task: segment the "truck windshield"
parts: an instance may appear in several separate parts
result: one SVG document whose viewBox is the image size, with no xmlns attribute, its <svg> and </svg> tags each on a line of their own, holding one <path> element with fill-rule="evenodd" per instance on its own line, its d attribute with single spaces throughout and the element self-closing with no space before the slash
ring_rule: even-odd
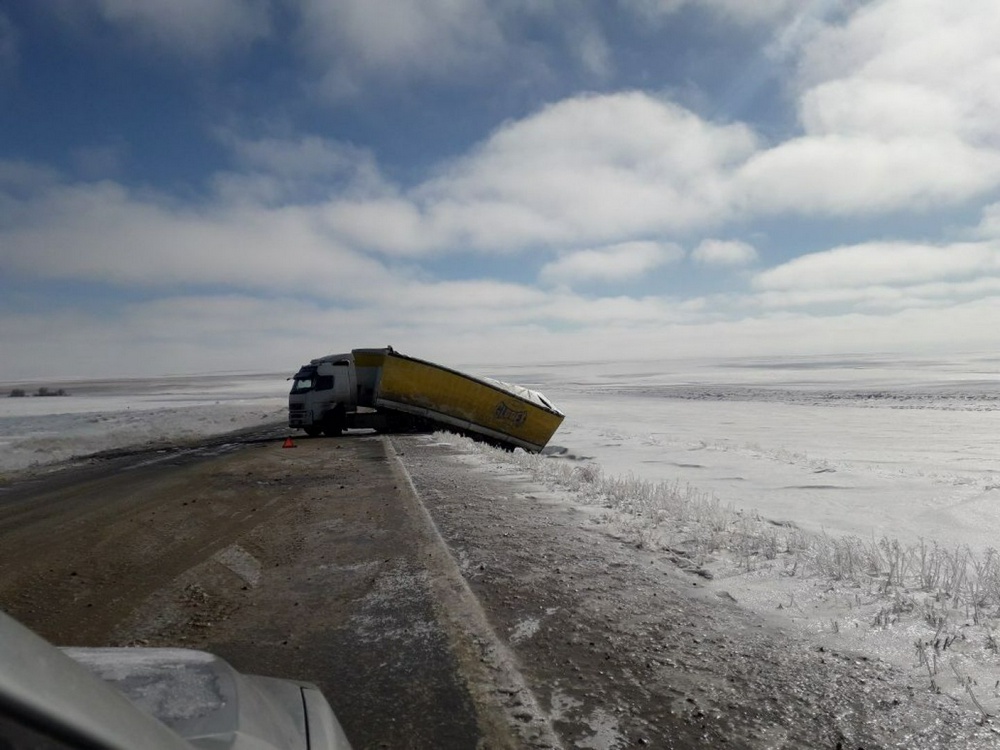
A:
<svg viewBox="0 0 1000 750">
<path fill-rule="evenodd" d="M 312 376 L 307 376 L 303 377 L 295 377 L 291 390 L 291 394 L 304 393 L 313 390 L 315 383 L 315 378 Z"/>
</svg>

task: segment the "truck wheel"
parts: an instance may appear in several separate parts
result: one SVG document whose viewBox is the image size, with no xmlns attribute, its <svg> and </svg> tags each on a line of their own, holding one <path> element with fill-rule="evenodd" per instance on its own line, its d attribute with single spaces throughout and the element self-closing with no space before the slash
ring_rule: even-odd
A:
<svg viewBox="0 0 1000 750">
<path fill-rule="evenodd" d="M 327 437 L 333 437 L 340 436 L 344 430 L 345 426 L 345 415 L 341 409 L 337 409 L 325 415 L 322 430 Z"/>
<path fill-rule="evenodd" d="M 320 427 L 315 425 L 311 425 L 303 428 L 306 435 L 310 437 L 316 437 L 320 435 L 322 431 Z"/>
</svg>

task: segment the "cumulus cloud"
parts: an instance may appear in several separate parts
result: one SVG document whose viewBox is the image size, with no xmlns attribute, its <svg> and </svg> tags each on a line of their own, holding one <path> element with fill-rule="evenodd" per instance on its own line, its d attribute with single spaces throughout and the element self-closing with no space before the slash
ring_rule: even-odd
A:
<svg viewBox="0 0 1000 750">
<path fill-rule="evenodd" d="M 853 7 L 843 19 L 823 21 L 813 32 L 797 40 L 798 73 L 796 91 L 802 135 L 755 154 L 739 173 L 736 186 L 736 199 L 752 213 L 797 213 L 841 216 L 914 209 L 931 205 L 960 205 L 995 188 L 1000 182 L 1000 90 L 992 83 L 1000 73 L 1000 50 L 994 42 L 1000 33 L 1000 16 L 991 0 L 879 0 Z"/>
<path fill-rule="evenodd" d="M 924 85 L 909 82 L 859 78 L 855 79 L 839 79 L 821 84 L 805 92 L 800 103 L 800 115 L 806 131 L 817 136 L 832 134 L 883 139 L 912 136 L 929 137 L 958 133 L 962 125 L 962 117 L 956 102 L 944 92 L 933 90 Z"/>
<path fill-rule="evenodd" d="M 1000 185 L 1000 151 L 971 143 L 927 125 L 924 133 L 900 133 L 885 124 L 883 134 L 862 132 L 809 134 L 765 148 L 746 125 L 716 125 L 668 101 L 638 91 L 615 94 L 573 97 L 548 106 L 523 119 L 504 124 L 467 155 L 442 166 L 435 177 L 405 193 L 389 190 L 373 198 L 333 201 L 325 214 L 333 229 L 348 242 L 389 254 L 418 255 L 448 247 L 514 252 L 530 244 L 573 245 L 609 244 L 629 238 L 718 226 L 731 218 L 781 214 L 854 216 L 962 205 Z"/>
<path fill-rule="evenodd" d="M 573 97 L 549 106 L 528 117 L 502 126 L 468 155 L 442 167 L 438 176 L 417 187 L 407 195 L 373 201 L 347 201 L 330 206 L 328 220 L 350 241 L 388 253 L 419 253 L 437 245 L 508 251 L 539 243 L 563 245 L 601 243 L 664 231 L 684 229 L 720 219 L 730 211 L 727 182 L 732 169 L 756 149 L 755 135 L 743 125 L 714 125 L 669 102 L 637 91 L 610 95 Z M 381 226 L 400 227 L 407 231 L 391 231 L 391 241 L 385 241 Z"/>
<path fill-rule="evenodd" d="M 677 261 L 683 257 L 683 250 L 677 245 L 652 242 L 637 242 L 618 243 L 604 248 L 582 250 L 568 253 L 545 265 L 540 271 L 539 278 L 546 283 L 571 285 L 580 282 L 618 282 L 636 279 L 668 263 Z"/>
<path fill-rule="evenodd" d="M 748 243 L 736 240 L 705 239 L 692 252 L 691 257 L 695 262 L 706 265 L 739 266 L 745 265 L 755 262 L 758 258 L 758 254 L 755 248 Z"/>
<path fill-rule="evenodd" d="M 992 83 L 1000 72 L 1000 52 L 995 41 L 1000 32 L 1000 14 L 989 0 L 919 0 L 882 0 L 859 9 L 843 26 L 830 26 L 803 51 L 801 73 L 803 122 L 811 132 L 862 132 L 881 136 L 933 132 L 952 135 L 974 145 L 1000 146 L 997 126 L 1000 121 L 1000 94 Z"/>
<path fill-rule="evenodd" d="M 991 0 L 880 0 L 863 5 L 842 24 L 830 25 L 803 50 L 800 68 L 800 84 L 804 90 L 816 89 L 819 100 L 830 99 L 828 103 L 841 119 L 850 117 L 850 107 L 841 106 L 855 95 L 864 96 L 855 103 L 871 105 L 887 115 L 886 107 L 880 107 L 869 92 L 892 87 L 922 90 L 937 101 L 932 106 L 952 112 L 950 121 L 963 137 L 996 141 L 995 125 L 1000 115 L 1000 95 L 993 86 L 1000 64 L 1000 51 L 995 42 L 1000 30 L 1000 16 Z M 824 93 L 822 86 L 829 82 L 840 82 L 839 86 Z M 854 106 L 855 116 L 868 119 L 863 107 Z M 921 105 L 913 114 L 922 115 L 927 105 Z"/>
</svg>

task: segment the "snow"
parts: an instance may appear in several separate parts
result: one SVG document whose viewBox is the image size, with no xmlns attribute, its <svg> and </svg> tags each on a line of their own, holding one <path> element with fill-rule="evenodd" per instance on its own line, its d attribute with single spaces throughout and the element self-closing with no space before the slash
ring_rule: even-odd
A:
<svg viewBox="0 0 1000 750">
<path fill-rule="evenodd" d="M 186 720 L 207 716 L 224 709 L 231 688 L 221 689 L 221 678 L 228 675 L 226 670 L 216 665 L 222 662 L 211 654 L 195 650 L 163 648 L 64 648 L 65 653 L 105 681 L 113 683 L 144 711 L 173 727 Z"/>
<path fill-rule="evenodd" d="M 18 388 L 30 394 L 45 386 L 51 391 L 62 389 L 69 395 L 44 397 L 34 396 L 0 398 L 0 474 L 41 466 L 101 451 L 180 440 L 196 440 L 201 437 L 285 420 L 288 384 L 281 375 L 236 374 L 224 376 L 183 377 L 131 380 L 103 380 L 49 383 L 0 383 L 0 395 Z"/>
<path fill-rule="evenodd" d="M 671 483 L 666 493 L 695 499 L 705 514 L 715 498 L 734 524 L 772 528 L 821 532 L 820 540 L 834 539 L 833 549 L 879 550 L 889 559 L 894 548 L 910 555 L 903 584 L 888 582 L 883 568 L 875 577 L 830 577 L 797 571 L 800 554 L 738 560 L 734 550 L 718 552 L 706 565 L 716 592 L 784 627 L 792 626 L 823 648 L 877 657 L 897 665 L 915 688 L 943 691 L 972 710 L 1000 714 L 999 609 L 992 595 L 997 569 L 986 566 L 1000 530 L 1000 359 L 971 356 L 960 361 L 865 359 L 726 363 L 592 364 L 576 368 L 575 374 L 539 368 L 521 374 L 569 415 L 548 450 L 555 461 L 600 469 L 594 484 L 608 486 L 600 477 L 622 475 L 625 494 L 646 482 Z M 601 519 L 612 532 L 643 546 L 671 545 L 690 530 L 660 526 L 654 514 L 631 516 L 626 503 L 609 503 Z M 971 601 L 975 596 L 918 584 L 921 545 L 961 575 L 954 579 L 967 592 L 982 584 L 983 608 Z M 562 502 L 588 501 L 570 486 Z M 511 463 L 511 477 L 524 470 L 525 462 Z M 477 460 L 497 465 L 505 459 L 482 456 Z"/>
<path fill-rule="evenodd" d="M 888 534 L 910 543 L 922 537 L 981 549 L 998 543 L 1000 526 L 1000 360 L 968 358 L 963 361 L 856 359 L 844 361 L 817 358 L 797 361 L 610 363 L 521 372 L 569 416 L 551 441 L 566 449 L 566 455 L 591 458 L 608 474 L 688 484 L 736 508 L 753 509 L 773 521 L 789 521 L 806 530 L 874 537 Z"/>
</svg>

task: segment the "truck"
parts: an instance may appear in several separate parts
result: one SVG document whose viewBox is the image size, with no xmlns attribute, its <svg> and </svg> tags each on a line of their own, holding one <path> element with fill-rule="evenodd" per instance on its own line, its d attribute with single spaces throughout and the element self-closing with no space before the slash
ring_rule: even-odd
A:
<svg viewBox="0 0 1000 750">
<path fill-rule="evenodd" d="M 288 426 L 293 429 L 302 429 L 309 437 L 341 435 L 347 429 L 369 428 L 381 432 L 448 430 L 510 450 L 519 447 L 529 452 L 541 452 L 565 417 L 543 394 L 525 387 L 490 378 L 472 376 L 444 366 L 399 353 L 390 346 L 383 348 L 360 348 L 311 360 L 294 375 L 289 397 Z"/>
</svg>

